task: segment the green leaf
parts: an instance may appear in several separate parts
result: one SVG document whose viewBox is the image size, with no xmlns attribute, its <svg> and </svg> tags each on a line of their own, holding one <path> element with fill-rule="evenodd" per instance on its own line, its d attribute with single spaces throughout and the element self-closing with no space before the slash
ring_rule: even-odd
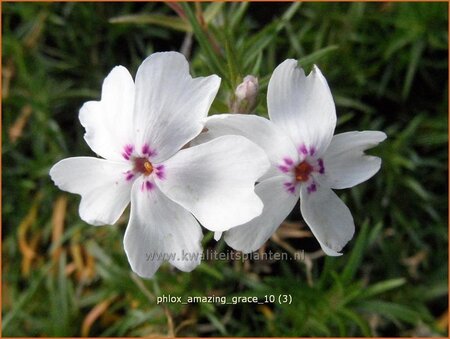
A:
<svg viewBox="0 0 450 339">
<path fill-rule="evenodd" d="M 402 183 L 406 186 L 413 192 L 422 199 L 425 200 L 429 200 L 430 198 L 430 193 L 416 180 L 410 177 L 405 177 Z"/>
<path fill-rule="evenodd" d="M 363 335 L 364 336 L 368 337 L 373 336 L 372 332 L 366 320 L 357 313 L 352 310 L 345 308 L 340 308 L 338 312 L 351 321 L 358 325 Z"/>
<path fill-rule="evenodd" d="M 377 283 L 365 288 L 363 292 L 362 293 L 362 297 L 367 299 L 386 292 L 404 285 L 407 281 L 403 278 L 397 278 L 395 279 L 387 280 L 380 282 Z"/>
<path fill-rule="evenodd" d="M 244 62 L 244 68 L 246 69 L 253 64 L 255 60 L 262 51 L 264 49 L 275 39 L 277 35 L 285 26 L 301 6 L 301 2 L 297 2 L 292 4 L 285 12 L 280 20 L 274 22 L 267 26 L 258 33 L 251 38 L 247 40 L 246 45 L 245 43 L 244 51 L 247 51 L 243 58 Z"/>
<path fill-rule="evenodd" d="M 246 13 L 249 6 L 249 2 L 242 2 L 238 4 L 238 9 L 232 13 L 232 15 L 230 23 L 230 27 L 233 29 L 235 29 L 242 20 L 242 19 Z"/>
<path fill-rule="evenodd" d="M 48 274 L 52 266 L 52 263 L 48 263 L 45 267 L 41 268 L 41 270 L 38 276 L 34 278 L 32 282 L 25 292 L 21 294 L 20 298 L 15 304 L 10 312 L 6 313 L 2 318 L 2 331 L 4 335 L 6 330 L 7 330 L 10 323 L 17 317 L 20 312 L 24 307 L 30 300 L 38 290 L 39 286 L 40 286 L 44 279 Z"/>
<path fill-rule="evenodd" d="M 210 23 L 216 16 L 220 14 L 224 4 L 223 2 L 213 2 L 209 5 L 208 5 L 203 14 L 204 15 L 204 19 L 206 23 Z"/>
<path fill-rule="evenodd" d="M 366 247 L 369 227 L 368 226 L 368 222 L 365 222 L 362 226 L 360 230 L 354 246 L 351 251 L 350 257 L 345 267 L 340 276 L 344 284 L 351 282 L 360 266 Z"/>
<path fill-rule="evenodd" d="M 206 315 L 210 321 L 219 331 L 224 337 L 225 335 L 226 337 L 227 333 L 225 326 L 222 323 L 213 313 L 209 312 L 205 314 Z"/>
<path fill-rule="evenodd" d="M 359 304 L 358 307 L 360 309 L 370 313 L 374 313 L 393 321 L 403 321 L 408 323 L 412 325 L 416 325 L 420 318 L 419 314 L 414 310 L 407 306 L 395 303 L 376 300 L 378 301 L 366 301 Z"/>
<path fill-rule="evenodd" d="M 230 80 L 227 76 L 222 62 L 221 61 L 219 56 L 212 46 L 211 41 L 207 34 L 200 25 L 194 13 L 190 7 L 190 4 L 186 3 L 181 3 L 181 7 L 182 6 L 187 16 L 195 36 L 202 50 L 205 54 L 207 65 L 213 72 L 219 74 L 223 79 L 229 83 L 230 87 L 232 87 Z"/>
<path fill-rule="evenodd" d="M 402 98 L 405 100 L 409 95 L 414 77 L 418 69 L 420 59 L 425 48 L 425 44 L 423 40 L 419 40 L 412 46 L 410 54 L 409 63 L 407 71 L 404 82 L 402 93 Z"/>
<path fill-rule="evenodd" d="M 180 18 L 172 16 L 156 14 L 135 14 L 133 15 L 128 15 L 120 16 L 109 19 L 109 22 L 113 24 L 151 24 L 163 27 L 166 27 L 175 30 L 185 32 L 192 32 L 191 26 L 186 22 Z"/>
<path fill-rule="evenodd" d="M 355 109 L 368 114 L 374 113 L 374 108 L 365 104 L 360 101 L 356 99 L 351 98 L 338 95 L 334 95 L 334 99 L 337 106 L 341 106 L 345 108 L 348 108 Z M 342 119 L 342 115 L 340 115 L 339 119 Z"/>
<path fill-rule="evenodd" d="M 339 46 L 335 45 L 332 45 L 318 50 L 308 55 L 303 57 L 298 60 L 298 65 L 301 67 L 305 67 L 310 66 L 318 60 L 328 55 L 332 52 L 337 50 Z"/>
</svg>

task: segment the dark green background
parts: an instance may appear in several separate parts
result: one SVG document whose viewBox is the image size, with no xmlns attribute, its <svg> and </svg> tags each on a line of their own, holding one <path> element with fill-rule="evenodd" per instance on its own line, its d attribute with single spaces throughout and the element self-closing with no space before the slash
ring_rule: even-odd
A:
<svg viewBox="0 0 450 339">
<path fill-rule="evenodd" d="M 172 9 L 161 3 L 2 3 L 2 75 L 3 79 L 2 124 L 2 213 L 2 288 L 3 336 L 114 336 L 174 335 L 183 336 L 412 336 L 446 335 L 447 290 L 448 138 L 448 14 L 448 3 L 324 3 L 282 4 L 258 3 L 180 4 L 186 19 L 180 20 Z M 102 80 L 115 65 L 122 64 L 134 75 L 140 62 L 153 51 L 179 50 L 186 36 L 185 29 L 192 31 L 191 68 L 195 76 L 217 73 L 224 80 L 210 114 L 227 112 L 230 94 L 245 74 L 258 75 L 261 87 L 257 114 L 266 116 L 266 87 L 273 69 L 286 58 L 296 58 L 308 70 L 316 62 L 329 82 L 337 106 L 338 118 L 337 132 L 372 129 L 385 131 L 389 138 L 370 153 L 383 157 L 382 169 L 374 178 L 352 189 L 337 191 L 353 212 L 357 234 L 338 259 L 316 255 L 319 247 L 314 237 L 283 238 L 283 242 L 269 240 L 266 249 L 283 253 L 291 248 L 306 250 L 307 261 L 247 262 L 204 261 L 193 273 L 181 273 L 164 264 L 153 280 L 143 280 L 132 274 L 121 244 L 128 211 L 116 226 L 92 227 L 81 221 L 77 213 L 79 197 L 59 191 L 47 176 L 50 167 L 65 156 L 94 155 L 82 139 L 84 131 L 78 120 L 78 110 L 85 101 L 99 99 Z M 265 305 L 172 304 L 156 305 L 155 297 L 165 294 L 180 296 L 255 296 L 291 294 L 292 305 Z M 68 198 L 63 235 L 58 242 L 52 241 L 52 216 L 56 199 Z M 82 324 L 97 304 L 107 306 L 92 325 L 83 331 Z M 222 241 L 217 244 L 205 230 L 204 247 L 221 251 L 230 250 Z M 308 230 L 297 211 L 289 217 L 295 229 Z M 27 262 L 19 238 L 35 250 Z M 207 25 L 199 24 L 196 13 L 207 12 Z M 81 256 L 87 270 L 77 270 L 76 259 Z"/>
</svg>

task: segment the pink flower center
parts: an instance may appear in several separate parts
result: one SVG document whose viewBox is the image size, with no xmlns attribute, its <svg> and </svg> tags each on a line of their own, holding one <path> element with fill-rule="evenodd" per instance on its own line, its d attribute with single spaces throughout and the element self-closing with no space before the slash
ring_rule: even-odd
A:
<svg viewBox="0 0 450 339">
<path fill-rule="evenodd" d="M 317 152 L 314 147 L 307 148 L 304 144 L 299 148 L 300 162 L 296 164 L 294 160 L 289 156 L 285 157 L 281 163 L 277 166 L 278 170 L 290 177 L 288 181 L 283 183 L 286 190 L 293 194 L 296 192 L 296 188 L 301 185 L 306 185 L 308 194 L 317 191 L 317 183 L 315 180 L 315 176 L 321 175 L 325 175 L 325 165 L 323 159 L 313 155 Z"/>
<path fill-rule="evenodd" d="M 134 161 L 134 171 L 140 173 L 144 174 L 144 176 L 148 176 L 152 173 L 154 168 L 150 161 L 146 158 L 135 158 Z"/>
<path fill-rule="evenodd" d="M 295 178 L 297 182 L 304 182 L 309 180 L 309 177 L 311 173 L 314 169 L 307 161 L 303 161 L 295 167 Z"/>
</svg>

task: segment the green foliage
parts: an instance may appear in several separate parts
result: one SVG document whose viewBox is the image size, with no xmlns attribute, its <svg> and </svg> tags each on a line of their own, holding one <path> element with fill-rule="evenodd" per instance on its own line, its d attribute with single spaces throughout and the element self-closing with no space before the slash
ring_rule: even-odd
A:
<svg viewBox="0 0 450 339">
<path fill-rule="evenodd" d="M 447 299 L 448 129 L 447 3 L 311 3 L 265 4 L 245 3 L 105 3 L 2 3 L 3 110 L 2 151 L 3 163 L 2 336 L 138 336 L 159 335 L 214 336 L 446 336 L 447 324 L 442 316 L 448 310 Z M 153 51 L 181 50 L 188 56 L 194 76 L 217 73 L 224 81 L 210 113 L 226 113 L 234 90 L 247 73 L 259 77 L 261 95 L 255 113 L 267 116 L 265 95 L 272 70 L 283 60 L 295 57 L 306 70 L 317 63 L 329 81 L 338 110 L 338 132 L 354 130 L 384 130 L 389 139 L 371 152 L 383 158 L 382 171 L 366 183 L 338 193 L 353 211 L 357 233 L 339 258 L 319 256 L 317 242 L 311 237 L 272 239 L 265 249 L 292 255 L 292 249 L 307 249 L 305 260 L 227 262 L 208 260 L 188 275 L 164 265 L 152 280 L 142 280 L 132 273 L 121 244 L 129 212 L 113 227 L 91 227 L 80 220 L 77 209 L 80 198 L 58 191 L 47 174 L 56 161 L 72 155 L 93 155 L 85 144 L 77 113 L 83 102 L 99 98 L 102 80 L 115 65 L 122 64 L 134 74 L 140 62 Z M 157 297 L 170 294 L 176 296 L 243 296 L 290 295 L 293 303 L 260 305 L 240 303 L 157 304 Z M 230 250 L 221 240 L 218 244 L 206 233 L 203 247 L 220 251 Z M 295 212 L 290 218 L 301 231 L 308 231 Z"/>
</svg>

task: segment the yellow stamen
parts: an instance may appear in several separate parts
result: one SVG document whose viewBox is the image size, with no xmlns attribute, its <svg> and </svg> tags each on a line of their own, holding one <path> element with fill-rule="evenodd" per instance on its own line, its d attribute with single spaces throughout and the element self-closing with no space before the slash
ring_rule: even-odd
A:
<svg viewBox="0 0 450 339">
<path fill-rule="evenodd" d="M 148 175 L 147 176 L 151 174 L 153 170 L 153 166 L 152 165 L 149 161 L 145 161 L 144 164 L 144 171 L 145 169 L 144 175 Z"/>
</svg>

